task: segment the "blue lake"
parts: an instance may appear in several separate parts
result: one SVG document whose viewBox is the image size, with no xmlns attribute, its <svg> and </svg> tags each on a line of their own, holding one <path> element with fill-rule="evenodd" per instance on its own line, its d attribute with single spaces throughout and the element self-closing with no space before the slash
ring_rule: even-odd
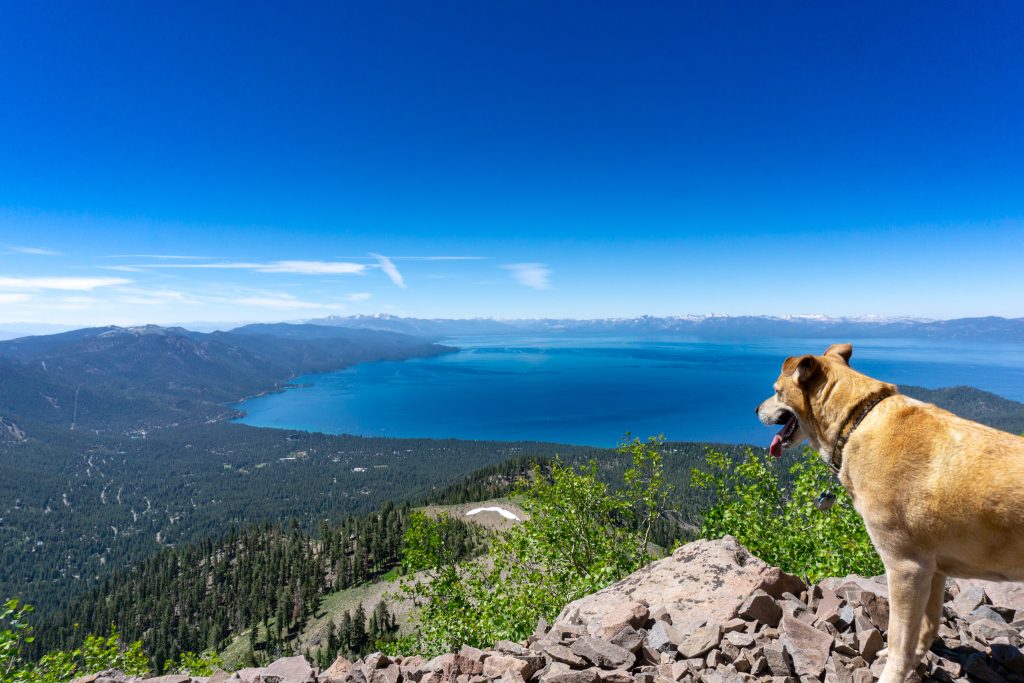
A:
<svg viewBox="0 0 1024 683">
<path fill-rule="evenodd" d="M 785 356 L 823 352 L 828 340 L 792 339 L 732 341 L 673 338 L 669 340 L 533 338 L 488 337 L 444 340 L 461 351 L 435 358 L 361 364 L 338 372 L 298 377 L 294 382 L 308 385 L 249 400 L 237 406 L 248 414 L 238 421 L 256 426 L 372 436 L 546 441 L 612 447 L 627 432 L 643 437 L 661 433 L 671 440 L 767 444 L 773 431 L 757 422 L 753 408 L 768 395 Z M 987 344 L 884 339 L 854 341 L 853 367 L 885 381 L 931 387 L 969 385 L 1024 402 L 1024 344 Z"/>
</svg>

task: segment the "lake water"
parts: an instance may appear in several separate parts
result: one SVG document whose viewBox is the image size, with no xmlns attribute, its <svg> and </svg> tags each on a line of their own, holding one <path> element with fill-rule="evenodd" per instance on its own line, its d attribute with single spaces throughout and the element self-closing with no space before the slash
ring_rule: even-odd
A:
<svg viewBox="0 0 1024 683">
<path fill-rule="evenodd" d="M 768 444 L 773 430 L 758 423 L 753 408 L 769 394 L 785 356 L 822 352 L 828 341 L 801 339 L 730 341 L 674 338 L 670 340 L 531 338 L 454 338 L 443 342 L 461 348 L 459 352 L 434 358 L 361 364 L 339 372 L 299 377 L 294 382 L 308 385 L 253 399 L 237 406 L 248 413 L 240 422 L 257 426 L 373 436 L 545 441 L 613 447 L 626 431 L 642 437 L 662 433 L 670 440 Z M 1024 344 L 979 344 L 886 339 L 854 341 L 853 368 L 892 383 L 937 387 L 969 385 L 1024 402 Z"/>
</svg>

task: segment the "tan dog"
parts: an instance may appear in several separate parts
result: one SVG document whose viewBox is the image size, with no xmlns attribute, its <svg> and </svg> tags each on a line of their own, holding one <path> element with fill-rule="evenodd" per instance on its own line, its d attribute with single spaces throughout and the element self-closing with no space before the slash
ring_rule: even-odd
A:
<svg viewBox="0 0 1024 683">
<path fill-rule="evenodd" d="M 770 446 L 773 455 L 780 456 L 782 448 L 806 440 L 838 471 L 839 480 L 848 490 L 885 565 L 890 594 L 889 653 L 880 683 L 902 682 L 929 649 L 937 633 L 943 603 L 945 580 L 949 576 L 998 580 L 1024 580 L 1024 439 L 956 416 L 937 407 L 900 395 L 894 387 L 850 369 L 851 344 L 831 345 L 822 356 L 787 357 L 774 387 L 776 392 L 756 409 L 762 423 L 784 425 Z"/>
</svg>

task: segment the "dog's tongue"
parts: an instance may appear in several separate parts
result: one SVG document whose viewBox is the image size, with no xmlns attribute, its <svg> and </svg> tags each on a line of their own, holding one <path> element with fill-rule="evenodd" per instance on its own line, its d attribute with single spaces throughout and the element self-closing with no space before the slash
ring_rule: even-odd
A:
<svg viewBox="0 0 1024 683">
<path fill-rule="evenodd" d="M 783 449 L 782 448 L 782 437 L 777 433 L 773 438 L 771 443 L 769 447 L 769 452 L 776 458 L 781 458 Z"/>
</svg>

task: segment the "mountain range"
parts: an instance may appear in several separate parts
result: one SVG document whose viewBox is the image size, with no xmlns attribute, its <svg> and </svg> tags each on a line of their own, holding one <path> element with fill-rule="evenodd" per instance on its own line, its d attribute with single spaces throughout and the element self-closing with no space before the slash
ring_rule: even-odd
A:
<svg viewBox="0 0 1024 683">
<path fill-rule="evenodd" d="M 386 314 L 335 316 L 304 321 L 311 324 L 395 332 L 441 339 L 454 336 L 535 334 L 579 336 L 624 335 L 638 336 L 689 335 L 705 337 L 824 337 L 832 339 L 885 338 L 946 339 L 1004 342 L 1024 342 L 1024 318 L 981 317 L 946 320 L 930 320 L 917 318 L 831 317 L 818 315 L 768 316 L 689 315 L 685 316 L 588 319 L 507 319 L 485 318 L 463 319 L 432 319 L 400 317 Z"/>
</svg>

